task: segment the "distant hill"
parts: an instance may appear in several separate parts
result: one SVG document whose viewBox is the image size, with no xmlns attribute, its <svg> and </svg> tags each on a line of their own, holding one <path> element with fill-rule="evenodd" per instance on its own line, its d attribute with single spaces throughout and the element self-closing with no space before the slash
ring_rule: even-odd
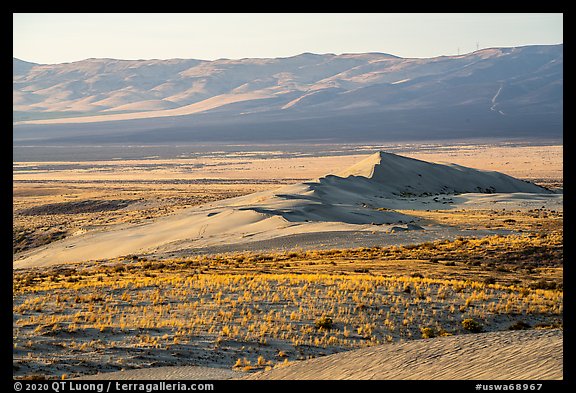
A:
<svg viewBox="0 0 576 393">
<path fill-rule="evenodd" d="M 484 49 L 464 55 L 429 58 L 403 58 L 381 53 L 341 54 L 304 54 L 286 58 L 222 59 L 211 61 L 189 59 L 141 60 L 91 59 L 71 63 L 43 65 L 13 59 L 13 84 L 14 142 L 49 140 L 65 142 L 113 142 L 252 141 L 337 140 L 341 141 L 403 139 L 453 138 L 492 136 L 509 137 L 518 136 L 561 137 L 563 124 L 563 44 Z"/>
</svg>

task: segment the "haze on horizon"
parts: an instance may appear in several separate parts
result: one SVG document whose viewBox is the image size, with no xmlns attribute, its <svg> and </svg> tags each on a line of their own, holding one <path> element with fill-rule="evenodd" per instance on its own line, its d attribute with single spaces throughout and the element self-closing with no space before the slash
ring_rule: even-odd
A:
<svg viewBox="0 0 576 393">
<path fill-rule="evenodd" d="M 322 54 L 379 52 L 407 58 L 421 58 L 469 53 L 484 48 L 563 43 L 563 13 L 504 13 L 391 14 L 387 13 L 193 13 L 181 14 L 159 13 L 138 14 L 44 13 L 14 13 L 13 18 L 13 56 L 25 61 L 43 64 L 65 63 L 92 58 L 109 58 L 129 60 L 182 58 L 208 60 L 222 59 L 290 57 L 307 52 Z"/>
</svg>

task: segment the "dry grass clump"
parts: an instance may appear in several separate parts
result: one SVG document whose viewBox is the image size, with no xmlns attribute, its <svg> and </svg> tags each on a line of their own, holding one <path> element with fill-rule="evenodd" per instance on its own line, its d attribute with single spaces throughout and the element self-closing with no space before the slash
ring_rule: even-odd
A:
<svg viewBox="0 0 576 393">
<path fill-rule="evenodd" d="M 468 319 L 464 319 L 462 322 L 462 328 L 468 331 L 473 333 L 477 333 L 482 332 L 483 329 L 481 324 L 473 319 L 469 318 Z"/>
<path fill-rule="evenodd" d="M 319 317 L 314 323 L 315 325 L 318 329 L 331 330 L 333 327 L 334 323 L 331 317 L 324 316 Z"/>
<path fill-rule="evenodd" d="M 429 327 L 425 327 L 420 329 L 422 336 L 422 338 L 426 339 L 428 338 L 432 338 L 436 336 L 436 333 L 434 329 Z"/>
</svg>

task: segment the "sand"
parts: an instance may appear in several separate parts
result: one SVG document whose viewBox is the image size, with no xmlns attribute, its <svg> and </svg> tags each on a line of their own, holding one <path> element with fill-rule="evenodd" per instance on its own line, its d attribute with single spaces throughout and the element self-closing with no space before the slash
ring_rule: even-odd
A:
<svg viewBox="0 0 576 393">
<path fill-rule="evenodd" d="M 563 380 L 563 331 L 557 329 L 547 330 L 507 331 L 472 334 L 416 340 L 400 343 L 387 344 L 339 353 L 293 363 L 287 366 L 243 376 L 236 372 L 226 369 L 187 366 L 183 367 L 164 367 L 107 373 L 79 378 L 95 380 L 118 379 L 168 380 L 172 379 L 189 380 L 214 379 L 245 379 L 268 380 L 278 379 L 299 380 L 470 380 Z"/>
<path fill-rule="evenodd" d="M 138 369 L 107 373 L 103 373 L 91 376 L 78 377 L 77 380 L 221 380 L 237 378 L 240 373 L 229 369 L 212 367 L 194 366 L 184 366 L 180 367 L 162 367 Z"/>
<path fill-rule="evenodd" d="M 237 102 L 262 99 L 274 97 L 274 95 L 262 93 L 254 92 L 250 93 L 224 94 L 211 97 L 202 101 L 172 109 L 155 110 L 144 112 L 137 112 L 101 115 L 52 119 L 15 122 L 15 124 L 51 124 L 90 123 L 108 121 L 116 121 L 165 117 L 189 115 L 206 111 Z M 135 108 L 131 105 L 131 109 L 143 110 L 147 107 L 140 107 Z M 116 108 L 113 110 L 120 110 Z"/>
<path fill-rule="evenodd" d="M 297 363 L 287 367 L 257 373 L 244 378 L 248 379 L 353 379 L 400 380 L 404 379 L 419 380 L 451 379 L 468 380 L 551 380 L 563 378 L 563 330 L 531 330 L 525 331 L 481 333 L 410 341 L 403 343 L 378 346 L 326 356 Z"/>
<path fill-rule="evenodd" d="M 543 206 L 558 210 L 562 210 L 562 196 L 528 182 L 494 171 L 482 171 L 454 164 L 448 165 L 427 162 L 390 153 L 378 152 L 336 175 L 328 175 L 310 181 L 185 209 L 174 215 L 157 218 L 144 223 L 126 224 L 69 237 L 15 256 L 13 268 L 22 268 L 111 258 L 131 254 L 142 254 L 175 251 L 188 248 L 199 248 L 264 241 L 294 235 L 347 231 L 367 231 L 385 234 L 395 231 L 423 231 L 436 232 L 441 238 L 444 228 L 437 226 L 424 228 L 417 217 L 406 214 L 406 210 L 449 209 L 464 205 L 474 207 L 477 201 L 488 206 L 505 203 L 507 208 L 524 209 Z M 451 195 L 447 200 L 438 195 Z"/>
</svg>

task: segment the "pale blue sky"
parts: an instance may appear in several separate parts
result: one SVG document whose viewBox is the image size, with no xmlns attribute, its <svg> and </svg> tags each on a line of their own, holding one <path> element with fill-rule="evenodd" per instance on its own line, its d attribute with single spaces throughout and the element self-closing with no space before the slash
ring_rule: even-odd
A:
<svg viewBox="0 0 576 393">
<path fill-rule="evenodd" d="M 47 14 L 13 13 L 13 56 L 28 61 L 47 64 L 76 61 L 89 58 L 145 59 L 191 58 L 209 60 L 224 58 L 235 59 L 249 57 L 290 57 L 304 52 L 321 53 L 336 53 L 384 52 L 402 57 L 430 57 L 468 53 L 481 48 L 563 43 L 563 15 L 559 13 L 535 14 L 471 14 L 452 13 L 446 14 L 327 13 L 264 13 L 132 14 Z"/>
</svg>

